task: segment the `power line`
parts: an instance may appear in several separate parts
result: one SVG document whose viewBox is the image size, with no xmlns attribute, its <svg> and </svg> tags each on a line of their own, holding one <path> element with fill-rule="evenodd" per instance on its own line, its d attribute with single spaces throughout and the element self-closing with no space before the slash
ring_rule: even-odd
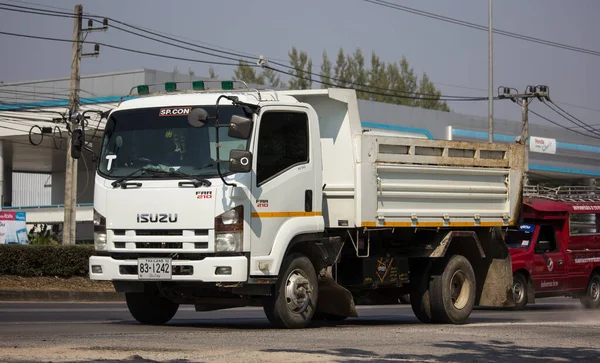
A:
<svg viewBox="0 0 600 363">
<path fill-rule="evenodd" d="M 418 96 L 425 96 L 437 99 L 439 96 L 441 102 L 445 99 L 463 99 L 468 100 L 479 99 L 479 97 L 446 95 L 442 95 L 403 91 L 361 84 L 348 80 L 344 80 L 333 77 L 327 77 L 329 81 L 332 81 L 358 87 L 408 95 L 413 97 Z M 254 67 L 257 66 L 244 59 L 240 59 L 190 48 L 155 38 L 113 25 L 111 27 L 124 32 L 161 43 L 171 46 L 211 56 L 223 59 L 238 61 L 243 64 Z M 144 29 L 112 18 L 106 18 L 111 21 L 131 28 L 173 41 L 216 52 L 232 55 L 237 57 L 248 58 L 240 53 L 222 51 L 208 47 L 202 46 L 159 34 L 153 31 Z M 290 70 L 295 70 L 295 68 L 285 64 L 274 61 L 272 63 Z M 313 72 L 305 71 L 303 72 L 316 77 L 321 75 Z M 33 9 L 35 8 L 20 7 L 20 8 Z M 336 84 L 328 83 L 333 86 L 337 86 Z M 46 11 L 42 9 L 36 9 L 34 10 Z M 290 75 L 286 71 L 285 75 Z M 100 16 L 91 16 L 95 18 Z M 108 46 L 113 48 L 116 46 Z M 96 43 L 101 45 L 103 43 Z"/>
<path fill-rule="evenodd" d="M 574 124 L 579 127 L 583 128 L 587 131 L 600 136 L 600 133 L 596 133 L 596 131 L 590 126 L 586 123 L 578 119 L 567 113 L 562 113 L 561 111 L 565 112 L 559 106 L 555 105 L 551 102 L 543 102 L 544 106 L 545 105 L 554 112 L 556 113 L 571 123 Z M 558 108 L 556 108 L 550 105 L 552 104 Z M 570 116 L 572 117 L 567 117 Z"/>
<path fill-rule="evenodd" d="M 365 2 L 421 16 L 445 22 L 470 28 L 487 32 L 489 31 L 486 26 L 457 19 L 413 8 L 382 0 L 363 0 Z M 600 51 L 593 50 L 569 45 L 515 33 L 497 29 L 494 29 L 493 32 L 500 35 L 558 48 L 596 56 L 600 56 Z"/>
<path fill-rule="evenodd" d="M 559 127 L 574 133 L 579 134 L 583 136 L 600 140 L 600 137 L 595 136 L 575 130 L 569 128 L 544 116 L 543 116 L 536 112 L 530 109 L 528 111 L 539 117 Z"/>
</svg>

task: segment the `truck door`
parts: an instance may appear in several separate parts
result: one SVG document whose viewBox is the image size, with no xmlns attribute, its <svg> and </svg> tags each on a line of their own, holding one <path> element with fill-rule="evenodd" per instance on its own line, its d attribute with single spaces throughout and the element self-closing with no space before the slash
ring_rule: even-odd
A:
<svg viewBox="0 0 600 363">
<path fill-rule="evenodd" d="M 557 237 L 554 227 L 551 225 L 540 225 L 536 241 L 533 265 L 534 271 L 532 275 L 536 292 L 541 293 L 548 292 L 563 291 L 565 287 L 566 276 L 567 272 L 566 268 L 567 262 L 561 251 L 560 241 Z"/>
<path fill-rule="evenodd" d="M 294 235 L 316 230 L 318 225 L 315 217 L 321 215 L 321 204 L 317 206 L 316 201 L 320 201 L 315 194 L 321 192 L 316 183 L 315 169 L 316 160 L 321 155 L 313 155 L 314 149 L 311 145 L 311 136 L 308 110 L 299 107 L 297 112 L 277 107 L 265 107 L 260 115 L 258 125 L 258 134 L 254 142 L 255 167 L 256 173 L 253 184 L 253 195 L 251 219 L 252 237 L 252 256 L 268 256 L 279 233 L 292 233 L 291 239 Z"/>
</svg>

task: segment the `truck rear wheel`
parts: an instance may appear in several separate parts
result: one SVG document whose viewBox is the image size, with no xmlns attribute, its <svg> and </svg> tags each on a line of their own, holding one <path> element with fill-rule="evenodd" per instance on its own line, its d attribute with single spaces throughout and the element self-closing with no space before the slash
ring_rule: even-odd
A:
<svg viewBox="0 0 600 363">
<path fill-rule="evenodd" d="M 126 293 L 125 295 L 128 308 L 132 316 L 140 323 L 150 325 L 162 325 L 171 320 L 178 310 L 179 304 L 176 304 L 155 292 L 153 293 L 143 292 L 145 293 Z"/>
<path fill-rule="evenodd" d="M 513 282 L 513 294 L 515 302 L 515 309 L 520 310 L 524 308 L 528 302 L 527 298 L 528 290 L 528 285 L 526 277 L 522 273 L 518 273 L 514 275 Z"/>
<path fill-rule="evenodd" d="M 450 323 L 459 324 L 464 322 L 470 315 L 474 305 L 476 290 L 475 274 L 471 265 L 465 257 L 460 255 L 454 255 L 447 261 L 441 274 L 432 276 L 429 291 L 431 306 L 431 311 L 432 321 L 436 323 Z"/>
<path fill-rule="evenodd" d="M 600 307 L 600 274 L 594 273 L 590 279 L 586 290 L 585 295 L 580 298 L 581 304 L 586 308 L 590 309 L 594 309 Z"/>
<path fill-rule="evenodd" d="M 318 299 L 318 282 L 315 270 L 310 260 L 302 254 L 296 253 L 289 256 L 285 261 L 273 295 L 266 298 L 263 307 L 268 320 L 274 325 L 281 328 L 305 328 L 310 322 L 314 314 Z"/>
<path fill-rule="evenodd" d="M 422 323 L 431 323 L 432 321 L 430 298 L 430 290 L 431 262 L 428 261 L 423 263 L 416 263 L 410 267 L 410 303 L 414 314 Z"/>
</svg>

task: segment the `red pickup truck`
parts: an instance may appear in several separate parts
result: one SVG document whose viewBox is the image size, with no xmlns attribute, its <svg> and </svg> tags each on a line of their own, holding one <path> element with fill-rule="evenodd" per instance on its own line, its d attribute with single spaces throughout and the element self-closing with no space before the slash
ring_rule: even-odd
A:
<svg viewBox="0 0 600 363">
<path fill-rule="evenodd" d="M 514 295 L 516 308 L 523 308 L 526 304 L 535 302 L 535 298 L 566 296 L 579 298 L 585 308 L 600 308 L 600 188 L 592 187 L 561 187 L 559 188 L 529 188 L 525 193 L 523 203 L 523 222 L 519 228 L 506 230 L 505 239 L 511 253 L 514 282 Z"/>
</svg>

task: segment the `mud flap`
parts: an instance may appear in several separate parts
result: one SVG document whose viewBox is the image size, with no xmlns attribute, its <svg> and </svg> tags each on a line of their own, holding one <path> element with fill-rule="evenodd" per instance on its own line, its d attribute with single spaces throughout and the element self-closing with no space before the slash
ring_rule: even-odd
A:
<svg viewBox="0 0 600 363">
<path fill-rule="evenodd" d="M 494 228 L 493 232 L 480 237 L 481 246 L 485 254 L 485 258 L 480 262 L 475 270 L 479 296 L 476 297 L 476 305 L 482 306 L 505 307 L 514 307 L 512 262 L 508 248 L 502 239 L 500 228 Z"/>
<path fill-rule="evenodd" d="M 319 277 L 319 298 L 315 314 L 329 314 L 347 317 L 358 317 L 353 296 L 348 290 L 337 284 L 332 275 L 332 267 L 327 267 L 325 274 Z"/>
</svg>

